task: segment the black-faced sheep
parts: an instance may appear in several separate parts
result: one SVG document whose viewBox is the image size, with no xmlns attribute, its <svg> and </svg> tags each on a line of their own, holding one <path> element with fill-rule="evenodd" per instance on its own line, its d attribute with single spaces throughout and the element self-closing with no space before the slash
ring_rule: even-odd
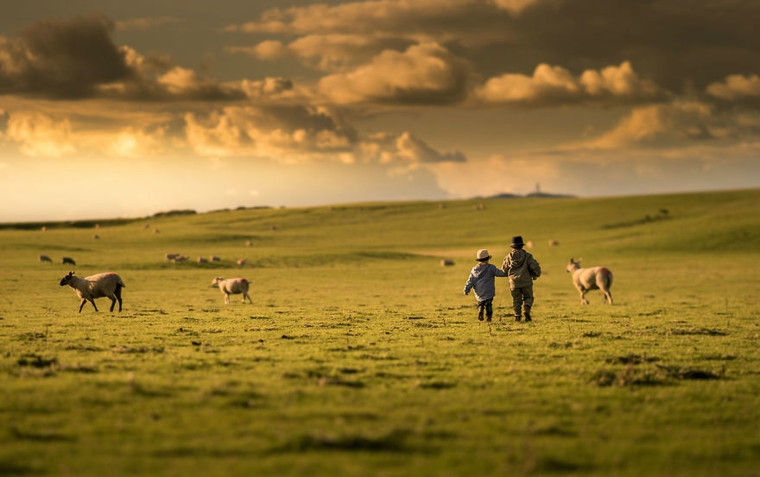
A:
<svg viewBox="0 0 760 477">
<path fill-rule="evenodd" d="M 572 274 L 573 283 L 579 292 L 581 297 L 582 304 L 589 304 L 585 297 L 586 292 L 590 290 L 599 289 L 604 293 L 604 299 L 611 305 L 613 301 L 610 289 L 613 277 L 611 272 L 606 268 L 602 267 L 580 268 L 581 259 L 575 261 L 571 258 L 566 270 L 567 272 Z"/>
<path fill-rule="evenodd" d="M 119 304 L 119 311 L 122 312 L 122 304 L 121 289 L 125 286 L 121 278 L 116 273 L 108 272 L 95 275 L 83 278 L 77 277 L 72 270 L 60 280 L 60 286 L 69 285 L 77 294 L 81 300 L 79 310 L 80 314 L 87 300 L 92 304 L 97 313 L 98 310 L 93 299 L 103 297 L 107 297 L 111 299 L 110 311 L 113 312 L 117 300 Z"/>
<path fill-rule="evenodd" d="M 246 278 L 241 278 L 225 279 L 222 277 L 216 277 L 212 282 L 211 287 L 218 287 L 225 295 L 225 303 L 230 304 L 230 294 L 243 294 L 243 298 L 242 302 L 245 303 L 246 297 L 252 304 L 252 300 L 248 294 L 249 282 Z"/>
<path fill-rule="evenodd" d="M 62 257 L 61 263 L 64 264 L 76 265 L 76 262 L 70 257 L 64 257 L 66 256 Z"/>
</svg>

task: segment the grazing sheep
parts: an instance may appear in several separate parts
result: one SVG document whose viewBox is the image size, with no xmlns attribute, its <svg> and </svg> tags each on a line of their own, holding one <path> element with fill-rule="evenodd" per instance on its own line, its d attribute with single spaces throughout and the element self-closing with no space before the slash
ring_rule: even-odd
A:
<svg viewBox="0 0 760 477">
<path fill-rule="evenodd" d="M 586 292 L 591 290 L 598 289 L 604 293 L 604 299 L 610 304 L 614 303 L 612 297 L 610 290 L 612 283 L 613 275 L 608 269 L 603 267 L 581 268 L 580 265 L 581 259 L 575 261 L 571 258 L 566 271 L 572 274 L 573 283 L 580 293 L 582 304 L 589 304 L 585 297 Z"/>
<path fill-rule="evenodd" d="M 181 255 L 174 257 L 173 260 L 175 263 L 182 262 L 189 260 L 189 256 L 184 256 Z"/>
<path fill-rule="evenodd" d="M 241 266 L 245 265 L 247 260 L 244 258 L 237 260 L 237 265 Z"/>
<path fill-rule="evenodd" d="M 76 265 L 75 260 L 69 257 L 62 257 L 61 263 L 64 264 Z"/>
<path fill-rule="evenodd" d="M 221 258 L 218 256 L 213 255 L 211 256 L 210 257 L 210 261 L 215 262 L 221 261 Z"/>
<path fill-rule="evenodd" d="M 52 263 L 53 262 L 51 258 L 49 256 L 42 254 L 41 253 L 38 258 L 40 262 L 48 262 Z"/>
<path fill-rule="evenodd" d="M 87 300 L 92 304 L 96 312 L 98 311 L 94 298 L 107 297 L 111 299 L 110 311 L 113 312 L 117 300 L 119 304 L 119 311 L 122 312 L 122 304 L 121 289 L 125 286 L 121 278 L 116 274 L 111 272 L 103 273 L 83 278 L 77 277 L 72 270 L 60 280 L 60 286 L 68 285 L 75 290 L 81 301 L 79 309 L 80 314 Z"/>
<path fill-rule="evenodd" d="M 560 243 L 556 240 L 553 240 L 553 239 L 548 241 L 548 245 L 551 247 L 560 245 L 558 244 Z"/>
<path fill-rule="evenodd" d="M 442 264 L 440 265 L 445 267 L 447 266 L 451 266 L 455 265 L 455 262 L 452 260 L 446 259 L 442 259 L 440 263 Z"/>
<path fill-rule="evenodd" d="M 225 303 L 230 304 L 230 294 L 243 294 L 243 298 L 242 302 L 245 303 L 246 297 L 251 304 L 253 302 L 248 294 L 249 282 L 246 278 L 241 278 L 225 279 L 222 277 L 216 277 L 212 282 L 211 287 L 218 287 L 225 295 Z"/>
<path fill-rule="evenodd" d="M 167 261 L 171 261 L 181 255 L 178 253 L 166 253 L 165 256 L 165 260 Z"/>
<path fill-rule="evenodd" d="M 199 256 L 197 259 L 197 262 L 200 263 L 207 263 L 208 261 L 209 260 L 204 257 Z"/>
</svg>

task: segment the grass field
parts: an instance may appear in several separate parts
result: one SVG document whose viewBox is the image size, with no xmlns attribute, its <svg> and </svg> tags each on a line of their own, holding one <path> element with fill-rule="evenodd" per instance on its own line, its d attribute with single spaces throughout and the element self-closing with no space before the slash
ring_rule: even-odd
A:
<svg viewBox="0 0 760 477">
<path fill-rule="evenodd" d="M 0 476 L 199 476 L 370 476 L 760 476 L 760 190 L 603 199 L 517 199 L 365 204 L 299 209 L 251 209 L 90 223 L 0 225 Z M 477 249 L 488 248 L 499 266 L 513 234 L 531 241 L 544 273 L 535 283 L 534 322 L 512 322 L 506 281 L 498 281 L 494 323 L 477 322 L 474 297 L 461 294 Z M 59 264 L 62 256 L 74 257 L 79 277 L 114 270 L 125 282 L 123 313 L 108 313 L 109 299 L 98 299 L 98 314 L 89 304 L 78 314 L 79 300 L 71 289 L 57 283 L 72 267 Z M 599 291 L 589 292 L 590 305 L 582 306 L 565 268 L 570 257 L 583 257 L 584 266 L 604 265 L 613 271 L 615 305 L 603 305 Z M 224 304 L 223 294 L 209 286 L 214 276 L 249 278 L 254 304 Z M 189 255 L 187 263 L 166 262 L 169 251 Z M 197 256 L 219 255 L 221 262 L 196 263 Z M 48 254 L 55 263 L 38 263 L 38 254 Z M 455 260 L 455 266 L 441 267 L 441 259 Z"/>
</svg>

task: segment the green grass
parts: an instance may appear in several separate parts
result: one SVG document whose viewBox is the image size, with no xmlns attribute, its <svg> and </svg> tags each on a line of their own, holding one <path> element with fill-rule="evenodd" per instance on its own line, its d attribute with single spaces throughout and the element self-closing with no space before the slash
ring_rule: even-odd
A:
<svg viewBox="0 0 760 477">
<path fill-rule="evenodd" d="M 366 204 L 300 209 L 255 209 L 141 219 L 49 225 L 4 224 L 0 234 L 0 475 L 113 476 L 139 475 L 406 476 L 516 475 L 663 476 L 753 476 L 760 466 L 760 190 L 602 199 L 518 199 Z M 477 249 L 489 248 L 498 266 L 513 234 L 531 241 L 545 274 L 535 283 L 534 323 L 513 323 L 505 281 L 498 282 L 495 320 L 491 325 L 475 320 L 474 297 L 461 295 Z M 57 283 L 70 268 L 59 263 L 63 255 L 74 257 L 78 276 L 116 270 L 125 281 L 123 313 L 108 313 L 108 299 L 98 299 L 99 314 L 88 304 L 79 315 L 77 295 Z M 590 305 L 583 306 L 564 269 L 570 257 L 583 257 L 586 266 L 603 265 L 614 271 L 614 306 L 603 305 L 599 291 L 589 292 Z M 215 276 L 245 276 L 251 281 L 254 304 L 224 303 L 222 294 L 209 286 Z M 164 261 L 165 252 L 183 253 L 192 259 L 184 264 Z M 223 261 L 198 264 L 194 258 L 214 254 Z M 439 266 L 442 258 L 455 260 L 454 267 Z M 38 263 L 41 252 L 57 263 Z"/>
</svg>

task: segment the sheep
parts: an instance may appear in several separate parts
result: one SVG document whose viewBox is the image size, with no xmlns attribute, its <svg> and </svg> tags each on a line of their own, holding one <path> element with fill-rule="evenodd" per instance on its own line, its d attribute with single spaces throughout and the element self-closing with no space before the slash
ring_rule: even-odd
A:
<svg viewBox="0 0 760 477">
<path fill-rule="evenodd" d="M 208 261 L 209 260 L 204 257 L 200 256 L 198 256 L 197 261 L 199 263 L 207 263 Z"/>
<path fill-rule="evenodd" d="M 558 246 L 559 244 L 560 243 L 556 240 L 552 239 L 548 241 L 548 245 L 551 247 Z"/>
<path fill-rule="evenodd" d="M 247 260 L 244 258 L 243 258 L 236 261 L 237 265 L 242 266 L 244 266 L 246 264 Z"/>
<path fill-rule="evenodd" d="M 218 256 L 213 255 L 211 256 L 210 257 L 210 261 L 215 262 L 221 261 L 221 258 Z"/>
<path fill-rule="evenodd" d="M 211 287 L 218 287 L 225 295 L 225 303 L 230 304 L 230 294 L 243 294 L 242 302 L 245 303 L 246 297 L 251 304 L 253 302 L 248 294 L 249 282 L 246 278 L 241 278 L 225 279 L 222 277 L 216 277 L 212 282 Z"/>
<path fill-rule="evenodd" d="M 606 300 L 610 305 L 614 302 L 610 290 L 613 278 L 611 271 L 603 267 L 581 268 L 580 265 L 581 259 L 575 261 L 571 258 L 566 270 L 567 272 L 572 274 L 573 283 L 580 293 L 582 304 L 589 304 L 585 297 L 586 292 L 591 290 L 598 289 L 604 293 L 603 301 Z"/>
<path fill-rule="evenodd" d="M 443 265 L 444 267 L 448 266 L 454 266 L 455 264 L 456 263 L 452 260 L 448 259 L 442 259 L 440 263 L 442 267 Z"/>
<path fill-rule="evenodd" d="M 97 307 L 94 301 L 95 298 L 106 297 L 111 299 L 110 311 L 113 312 L 117 300 L 119 305 L 119 312 L 122 312 L 122 304 L 121 289 L 126 286 L 118 274 L 111 272 L 103 273 L 83 278 L 77 277 L 72 270 L 60 280 L 60 286 L 68 285 L 75 290 L 81 301 L 79 309 L 79 314 L 88 300 L 93 306 L 96 312 L 98 311 Z"/>
<path fill-rule="evenodd" d="M 171 261 L 181 255 L 178 253 L 166 253 L 165 256 L 165 260 L 167 261 Z"/>
<path fill-rule="evenodd" d="M 39 261 L 42 262 L 48 262 L 52 263 L 52 259 L 48 256 L 43 254 L 40 254 L 38 258 Z"/>
<path fill-rule="evenodd" d="M 63 256 L 65 257 L 62 257 L 61 263 L 64 264 L 76 265 L 76 262 L 72 258 Z"/>
</svg>

